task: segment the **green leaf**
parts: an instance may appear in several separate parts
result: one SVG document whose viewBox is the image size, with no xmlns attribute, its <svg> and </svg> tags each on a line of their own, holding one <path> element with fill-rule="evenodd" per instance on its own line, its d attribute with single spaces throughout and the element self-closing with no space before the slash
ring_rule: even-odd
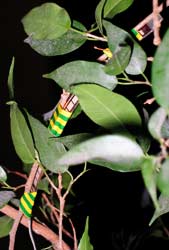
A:
<svg viewBox="0 0 169 250">
<path fill-rule="evenodd" d="M 51 139 L 51 136 L 47 128 L 38 120 L 27 113 L 30 124 L 32 130 L 36 148 L 39 154 L 40 160 L 44 167 L 45 167 L 52 172 L 57 173 L 66 171 L 68 167 L 65 165 L 59 166 L 56 162 L 59 157 L 64 153 L 65 153 L 65 149 L 62 143 L 58 142 L 55 141 Z"/>
<path fill-rule="evenodd" d="M 75 145 L 90 138 L 94 136 L 93 135 L 89 133 L 81 133 L 77 134 L 71 135 L 59 137 L 57 138 L 52 138 L 55 140 L 64 144 L 64 146 L 68 148 L 69 150 L 72 146 L 76 146 Z"/>
<path fill-rule="evenodd" d="M 1 216 L 0 219 L 0 238 L 2 238 L 8 236 L 12 228 L 13 223 L 13 219 L 7 216 Z"/>
<path fill-rule="evenodd" d="M 54 3 L 45 3 L 40 6 L 33 8 L 22 20 L 22 21 L 25 31 L 28 35 L 33 37 L 33 39 L 45 40 L 50 39 L 52 40 L 57 38 L 61 36 L 68 31 L 71 25 L 71 21 L 69 16 L 65 9 L 61 8 L 61 7 Z"/>
<path fill-rule="evenodd" d="M 61 36 L 55 39 L 47 39 L 39 40 L 35 39 L 31 36 L 29 36 L 26 40 L 25 38 L 25 42 L 29 44 L 35 51 L 44 56 L 50 56 L 63 55 L 71 52 L 77 49 L 85 43 L 86 39 L 86 37 L 72 29 L 69 29 L 68 31 Z M 80 23 L 76 21 L 73 21 L 73 28 L 83 30 L 81 31 L 85 31 L 86 30 L 84 26 Z"/>
<path fill-rule="evenodd" d="M 77 95 L 82 109 L 86 113 L 89 118 L 97 124 L 107 129 L 113 130 L 124 131 L 126 132 L 129 127 L 135 128 L 141 126 L 141 119 L 134 105 L 127 99 L 123 96 L 116 93 L 114 93 L 109 90 L 97 85 L 91 84 L 82 84 L 74 86 L 72 89 L 75 95 Z"/>
<path fill-rule="evenodd" d="M 115 76 L 113 76 L 109 75 L 104 72 L 105 66 L 99 63 L 93 62 L 84 61 L 76 60 L 78 61 L 74 61 L 67 63 L 48 74 L 44 75 L 44 77 L 51 79 L 52 79 L 64 89 L 70 91 L 70 89 L 71 85 L 79 83 L 95 83 L 103 86 L 110 89 L 114 89 L 117 83 L 117 80 Z"/>
<path fill-rule="evenodd" d="M 47 193 L 48 194 L 50 194 L 49 187 L 49 182 L 47 178 L 45 177 L 41 179 L 38 183 L 37 189 L 40 190 L 41 190 Z"/>
<path fill-rule="evenodd" d="M 167 158 L 162 164 L 160 170 L 160 171 L 157 178 L 157 185 L 159 189 L 163 195 L 169 196 L 169 158 Z"/>
<path fill-rule="evenodd" d="M 105 71 L 107 74 L 116 75 L 117 75 L 123 72 L 127 66 L 128 65 L 131 53 L 131 51 L 130 47 L 125 45 L 122 45 L 118 47 L 113 55 L 114 56 L 110 59 L 109 60 L 105 67 Z"/>
<path fill-rule="evenodd" d="M 113 25 L 111 22 L 104 20 L 103 21 L 103 25 L 106 31 L 107 35 L 108 42 L 108 46 L 112 53 L 114 53 L 120 44 L 124 46 L 128 41 L 131 37 L 126 31 L 122 29 L 117 26 Z"/>
<path fill-rule="evenodd" d="M 128 65 L 125 70 L 127 74 L 134 75 L 138 75 L 143 73 L 144 72 L 147 65 L 147 58 L 146 54 L 139 44 L 133 40 L 134 41 L 134 45 L 130 60 Z"/>
<path fill-rule="evenodd" d="M 166 119 L 163 124 L 161 130 L 161 134 L 162 138 L 168 139 L 169 137 L 169 118 L 166 118 Z"/>
<path fill-rule="evenodd" d="M 11 133 L 13 142 L 16 152 L 20 158 L 24 163 L 28 163 L 32 164 L 35 160 L 35 153 L 33 141 L 32 136 L 26 121 L 24 117 L 17 104 L 15 103 L 13 103 L 10 107 L 11 128 Z"/>
<path fill-rule="evenodd" d="M 103 10 L 106 0 L 101 0 L 97 6 L 95 12 L 95 16 L 96 22 L 99 28 L 100 33 L 103 34 L 102 21 Z"/>
<path fill-rule="evenodd" d="M 10 100 L 14 99 L 14 92 L 13 79 L 13 75 L 15 60 L 14 56 L 12 59 L 12 61 L 10 67 L 8 78 L 8 86 L 9 96 Z"/>
<path fill-rule="evenodd" d="M 141 171 L 142 169 L 142 176 L 146 187 L 151 197 L 153 202 L 156 209 L 159 209 L 159 206 L 157 198 L 156 178 L 157 177 L 156 166 L 157 168 L 156 159 L 157 158 L 152 157 L 148 157 L 143 161 Z"/>
<path fill-rule="evenodd" d="M 109 48 L 112 52 L 114 54 L 118 48 L 118 47 L 124 45 L 122 46 L 128 45 L 133 47 L 132 50 L 130 59 L 128 64 L 125 70 L 128 74 L 135 75 L 137 75 L 143 73 L 146 67 L 147 63 L 147 59 L 146 55 L 144 51 L 137 42 L 133 39 L 131 35 L 124 30 L 116 26 L 109 22 L 104 20 L 103 23 L 104 26 L 106 30 L 108 40 L 108 44 Z"/>
<path fill-rule="evenodd" d="M 87 140 L 73 147 L 67 152 L 58 160 L 58 164 L 77 165 L 88 161 L 94 164 L 109 168 L 113 170 L 126 172 L 131 171 L 135 171 L 140 170 L 142 161 L 144 157 L 143 151 L 137 143 L 130 139 L 124 136 L 118 135 L 104 135 Z"/>
<path fill-rule="evenodd" d="M 93 247 L 90 242 L 89 231 L 89 217 L 87 217 L 85 227 L 85 229 L 83 233 L 82 238 L 81 238 L 79 243 L 78 250 L 93 250 Z"/>
<path fill-rule="evenodd" d="M 159 108 L 152 114 L 148 123 L 148 128 L 150 133 L 153 137 L 159 141 L 161 140 L 162 136 L 162 131 L 161 133 L 162 127 L 163 125 L 167 115 L 165 110 L 161 107 L 162 108 Z"/>
<path fill-rule="evenodd" d="M 6 182 L 7 178 L 7 175 L 3 168 L 0 166 L 0 182 Z"/>
<path fill-rule="evenodd" d="M 168 61 L 169 55 L 169 48 L 168 44 L 169 38 L 169 29 L 168 29 L 162 41 L 155 54 L 155 55 L 152 67 L 152 90 L 158 104 L 164 108 L 169 109 L 169 59 Z"/>
<path fill-rule="evenodd" d="M 164 214 L 168 213 L 169 211 L 169 197 L 165 196 L 162 194 L 159 196 L 158 202 L 160 207 L 159 211 L 157 208 L 155 211 L 151 220 L 149 224 L 151 226 L 154 221 L 159 217 Z"/>
<path fill-rule="evenodd" d="M 113 18 L 115 15 L 120 13 L 124 11 L 129 8 L 131 4 L 132 4 L 134 0 L 124 0 L 126 1 L 122 0 L 107 0 L 104 8 L 104 17 L 107 18 Z"/>
<path fill-rule="evenodd" d="M 75 110 L 74 110 L 72 115 L 71 115 L 70 119 L 75 119 L 82 111 L 81 107 L 79 106 L 81 105 L 78 105 Z"/>
<path fill-rule="evenodd" d="M 11 191 L 0 191 L 0 208 L 4 207 L 11 199 L 15 197 L 15 193 Z"/>
</svg>

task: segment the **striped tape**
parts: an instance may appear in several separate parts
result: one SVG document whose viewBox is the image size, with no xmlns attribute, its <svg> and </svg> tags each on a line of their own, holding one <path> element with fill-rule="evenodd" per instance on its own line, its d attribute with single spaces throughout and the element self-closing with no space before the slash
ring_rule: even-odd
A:
<svg viewBox="0 0 169 250">
<path fill-rule="evenodd" d="M 21 198 L 20 201 L 20 208 L 22 212 L 23 212 L 26 217 L 30 218 L 32 214 L 32 209 L 34 205 L 35 197 L 36 199 L 37 192 L 29 192 L 31 193 L 25 192 Z"/>
<path fill-rule="evenodd" d="M 132 31 L 132 32 L 139 41 L 140 41 L 144 38 L 143 37 L 137 30 L 133 28 L 131 31 Z"/>
<path fill-rule="evenodd" d="M 62 134 L 63 130 L 67 123 L 69 119 L 72 114 L 72 112 L 67 111 L 62 108 L 60 104 L 57 107 L 50 120 L 48 128 L 51 133 L 55 136 L 58 137 Z"/>
</svg>

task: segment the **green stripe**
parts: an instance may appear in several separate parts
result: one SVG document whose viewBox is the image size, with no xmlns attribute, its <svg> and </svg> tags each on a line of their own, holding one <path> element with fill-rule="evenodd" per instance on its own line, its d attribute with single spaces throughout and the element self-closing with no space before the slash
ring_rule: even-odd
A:
<svg viewBox="0 0 169 250">
<path fill-rule="evenodd" d="M 22 196 L 24 200 L 30 209 L 32 209 L 32 207 L 33 207 L 30 203 L 26 198 L 24 194 L 23 196 Z"/>
<path fill-rule="evenodd" d="M 134 29 L 132 29 L 131 32 L 136 36 L 139 32 Z"/>
<path fill-rule="evenodd" d="M 25 216 L 27 216 L 29 219 L 31 217 L 31 213 L 30 215 L 25 208 L 22 204 L 23 203 L 20 203 L 20 207 Z"/>
<path fill-rule="evenodd" d="M 61 133 L 56 132 L 58 131 L 53 130 L 51 126 L 48 127 L 51 133 L 57 137 L 61 135 L 62 131 L 61 132 Z"/>
<path fill-rule="evenodd" d="M 59 122 L 57 121 L 53 124 L 63 130 L 66 124 L 64 125 L 63 125 Z"/>
<path fill-rule="evenodd" d="M 34 203 L 36 196 L 35 197 L 31 194 L 33 193 L 29 193 L 29 196 Z"/>
<path fill-rule="evenodd" d="M 60 118 L 65 121 L 68 121 L 70 117 L 71 116 L 66 116 L 60 113 L 59 115 L 59 119 Z"/>
</svg>

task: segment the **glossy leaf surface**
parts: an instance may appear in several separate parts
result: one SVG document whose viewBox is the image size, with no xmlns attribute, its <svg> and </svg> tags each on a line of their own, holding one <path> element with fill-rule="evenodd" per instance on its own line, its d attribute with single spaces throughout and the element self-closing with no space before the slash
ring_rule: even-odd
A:
<svg viewBox="0 0 169 250">
<path fill-rule="evenodd" d="M 137 127 L 141 126 L 141 119 L 134 105 L 127 99 L 123 96 L 106 89 L 100 86 L 92 84 L 82 84 L 73 87 L 74 94 L 78 96 L 81 107 L 87 115 L 92 120 L 99 125 L 107 129 L 114 130 L 122 131 L 126 131 L 128 127 L 133 126 Z"/>
<path fill-rule="evenodd" d="M 143 152 L 139 145 L 132 140 L 126 137 L 118 135 L 104 135 L 106 136 L 101 136 L 87 140 L 79 144 L 72 148 L 66 153 L 58 160 L 58 164 L 77 165 L 88 161 L 100 166 L 107 167 L 113 170 L 120 171 L 134 171 L 139 170 L 141 166 L 140 164 L 144 156 Z"/>
<path fill-rule="evenodd" d="M 169 59 L 168 61 L 169 55 L 169 48 L 168 44 L 169 38 L 169 29 L 168 29 L 162 41 L 155 54 L 155 55 L 152 68 L 152 90 L 158 104 L 164 108 L 169 109 Z"/>
<path fill-rule="evenodd" d="M 77 49 L 85 43 L 86 39 L 87 38 L 83 35 L 77 32 L 72 29 L 69 29 L 68 31 L 61 36 L 55 39 L 47 39 L 39 40 L 35 39 L 31 36 L 29 36 L 26 40 L 25 38 L 25 42 L 29 44 L 35 51 L 44 56 L 50 56 L 63 55 L 71 52 Z M 85 31 L 85 27 L 83 25 L 76 21 L 73 22 L 73 27 L 81 30 Z"/>
<path fill-rule="evenodd" d="M 110 89 L 114 89 L 117 83 L 117 81 L 116 77 L 105 73 L 104 68 L 105 70 L 105 66 L 99 63 L 93 62 L 83 61 L 77 60 L 79 61 L 74 61 L 67 63 L 48 74 L 43 77 L 45 77 L 51 79 L 52 79 L 61 87 L 66 90 L 70 90 L 70 86 L 79 83 L 95 83 L 103 86 Z"/>
<path fill-rule="evenodd" d="M 78 250 L 93 250 L 93 247 L 91 243 L 90 244 L 89 229 L 89 219 L 87 216 L 85 227 L 85 229 L 79 243 Z"/>
<path fill-rule="evenodd" d="M 61 167 L 57 164 L 56 163 L 57 159 L 59 158 L 61 154 L 65 153 L 65 149 L 62 143 L 58 142 L 55 142 L 55 141 L 51 139 L 52 135 L 51 136 L 48 130 L 40 121 L 28 114 L 28 118 L 30 123 L 33 134 L 33 135 L 35 142 L 36 149 L 38 152 L 40 159 L 40 160 L 44 167 L 51 171 L 52 172 L 58 173 L 59 172 L 63 172 L 68 168 L 65 165 Z"/>
<path fill-rule="evenodd" d="M 13 219 L 7 216 L 1 216 L 0 219 L 0 238 L 2 238 L 8 236 L 11 230 L 13 223 Z"/>
<path fill-rule="evenodd" d="M 12 191 L 0 191 L 0 208 L 4 207 L 11 199 L 15 197 L 15 193 Z"/>
<path fill-rule="evenodd" d="M 124 11 L 132 4 L 134 0 L 107 0 L 104 8 L 104 17 L 107 18 L 113 18 L 115 15 Z"/>
<path fill-rule="evenodd" d="M 32 164 L 35 160 L 35 154 L 34 145 L 33 141 L 32 136 L 27 123 L 24 117 L 17 104 L 15 103 L 11 105 L 10 104 L 10 108 L 11 128 L 11 133 L 13 142 L 16 152 L 20 158 L 24 163 L 28 163 Z"/>
<path fill-rule="evenodd" d="M 33 8 L 30 12 L 26 14 L 22 20 L 23 25 L 26 33 L 30 36 L 31 36 L 35 39 L 44 40 L 51 39 L 55 39 L 61 36 L 69 30 L 71 23 L 71 21 L 69 16 L 65 9 L 61 8 L 61 7 L 54 3 L 45 3 L 40 6 Z"/>
</svg>

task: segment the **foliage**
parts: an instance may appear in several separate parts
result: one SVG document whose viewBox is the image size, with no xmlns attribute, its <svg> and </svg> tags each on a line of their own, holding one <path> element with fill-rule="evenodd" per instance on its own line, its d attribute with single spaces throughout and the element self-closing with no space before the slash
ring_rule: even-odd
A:
<svg viewBox="0 0 169 250">
<path fill-rule="evenodd" d="M 73 195 L 72 186 L 87 170 L 86 163 L 90 162 L 90 166 L 95 165 L 108 168 L 114 171 L 126 172 L 141 171 L 144 182 L 153 202 L 155 210 L 151 223 L 160 216 L 169 211 L 168 197 L 169 193 L 169 157 L 168 153 L 169 123 L 168 117 L 169 113 L 169 90 L 168 85 L 169 75 L 168 64 L 169 50 L 168 44 L 169 36 L 169 30 L 167 30 L 161 44 L 157 49 L 151 69 L 151 77 L 150 82 L 144 74 L 147 66 L 147 56 L 144 50 L 135 39 L 128 32 L 113 24 L 113 17 L 129 8 L 132 4 L 133 0 L 124 1 L 120 0 L 111 1 L 107 0 L 101 0 L 96 7 L 95 14 L 95 24 L 91 24 L 91 29 L 87 30 L 85 26 L 78 21 L 72 20 L 65 9 L 54 3 L 45 3 L 32 9 L 23 17 L 22 22 L 25 31 L 28 36 L 24 41 L 33 49 L 42 56 L 53 56 L 64 55 L 79 49 L 87 40 L 95 46 L 101 41 L 104 46 L 100 50 L 108 48 L 113 55 L 100 62 L 91 57 L 91 61 L 79 60 L 69 61 L 49 73 L 45 73 L 43 77 L 54 80 L 55 84 L 78 97 L 80 107 L 78 116 L 74 118 L 79 124 L 82 111 L 97 128 L 93 133 L 86 133 L 85 128 L 83 133 L 64 136 L 55 139 L 47 129 L 47 125 L 35 118 L 26 110 L 20 107 L 20 103 L 16 103 L 13 79 L 14 59 L 11 64 L 8 80 L 11 132 L 13 143 L 16 153 L 24 164 L 24 168 L 28 174 L 33 164 L 38 163 L 45 176 L 38 184 L 38 188 L 42 193 L 40 209 L 45 218 L 55 225 L 57 220 L 61 223 L 63 218 L 59 219 L 51 216 L 52 211 L 55 216 L 58 208 L 63 213 L 62 209 L 68 210 L 64 203 L 67 195 Z M 125 85 L 136 86 L 141 84 L 149 88 L 149 92 L 153 94 L 159 106 L 147 120 L 144 118 L 142 105 L 139 110 L 131 99 L 115 91 L 118 85 Z M 90 224 L 87 218 L 85 229 L 81 239 L 78 239 L 79 250 L 89 250 L 94 249 L 89 239 L 89 232 Z M 149 130 L 150 148 L 155 141 L 159 146 L 159 153 L 152 155 L 149 151 L 145 152 L 142 142 L 146 141 L 145 134 Z M 13 191 L 0 191 L 0 207 L 2 208 L 13 199 L 15 195 Z M 5 229 L 0 233 L 0 237 L 8 236 L 12 223 L 11 219 L 5 216 L 0 218 L 0 223 Z M 4 168 L 0 166 L 0 181 L 3 187 L 12 188 L 6 183 L 7 175 Z M 74 177 L 71 170 L 76 168 L 81 173 Z M 84 168 L 81 172 L 80 164 L 84 164 Z M 161 193 L 158 199 L 157 189 Z M 58 197 L 56 199 L 54 189 Z"/>
</svg>

